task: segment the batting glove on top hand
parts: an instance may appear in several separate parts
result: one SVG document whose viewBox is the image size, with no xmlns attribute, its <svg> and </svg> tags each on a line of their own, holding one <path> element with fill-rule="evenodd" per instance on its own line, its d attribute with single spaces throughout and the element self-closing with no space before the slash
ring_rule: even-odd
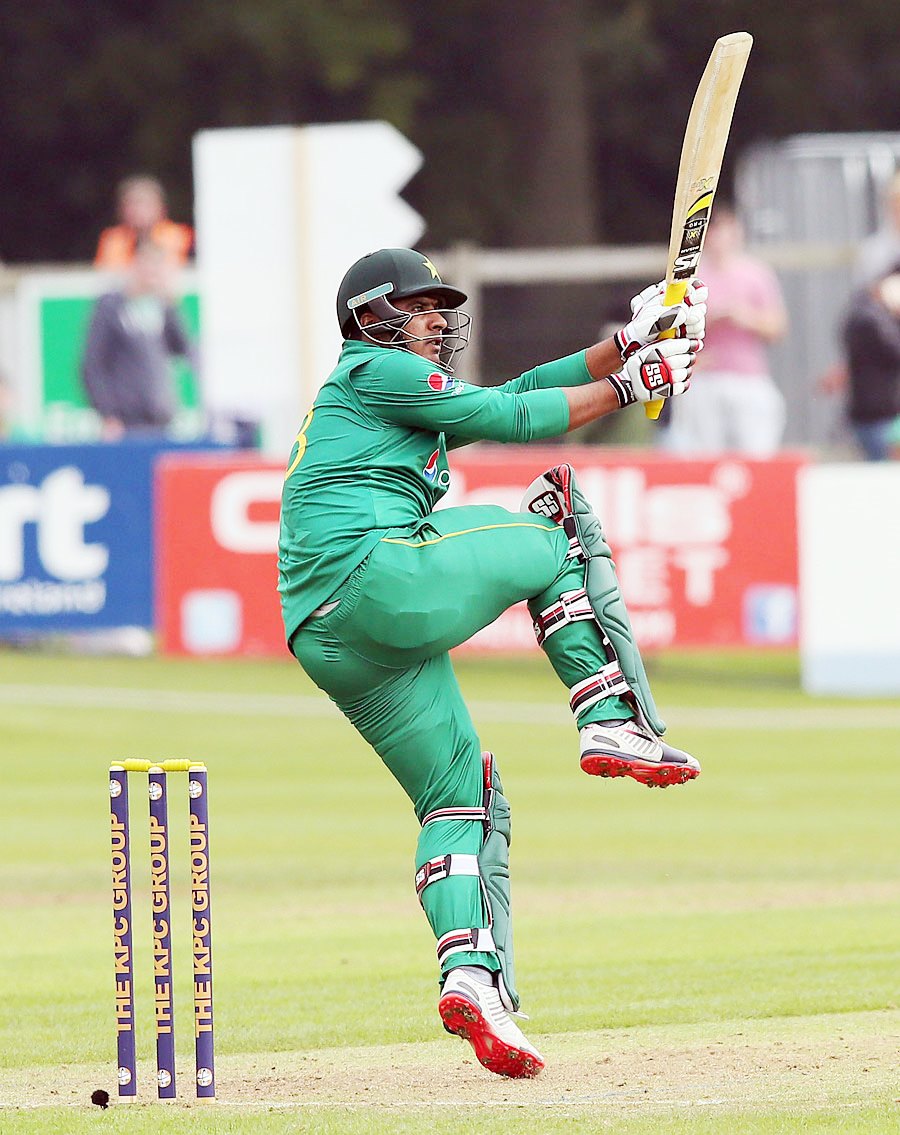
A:
<svg viewBox="0 0 900 1135">
<path fill-rule="evenodd" d="M 667 286 L 665 280 L 647 287 L 630 301 L 633 319 L 614 336 L 623 361 L 627 359 L 637 350 L 658 340 L 660 334 L 665 331 L 674 331 L 676 337 L 696 339 L 702 343 L 705 334 L 708 288 L 698 280 L 693 280 L 689 286 L 684 299 L 680 304 L 666 307 L 663 301 Z"/>
<path fill-rule="evenodd" d="M 627 361 L 623 370 L 607 378 L 616 392 L 621 408 L 636 401 L 645 402 L 677 396 L 689 389 L 692 370 L 696 355 L 701 345 L 697 339 L 676 338 L 663 340 L 637 350 Z"/>
</svg>

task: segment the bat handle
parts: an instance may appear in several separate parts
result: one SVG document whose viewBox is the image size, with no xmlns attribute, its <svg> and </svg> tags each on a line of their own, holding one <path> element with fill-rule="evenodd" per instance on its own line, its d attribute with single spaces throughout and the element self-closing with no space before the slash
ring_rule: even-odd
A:
<svg viewBox="0 0 900 1135">
<path fill-rule="evenodd" d="M 689 281 L 688 280 L 668 282 L 663 302 L 665 306 L 674 306 L 682 302 L 686 293 Z M 648 419 L 655 421 L 660 417 L 664 404 L 664 399 L 654 399 L 645 404 L 645 413 Z M 661 332 L 659 339 L 675 337 L 674 330 Z"/>
</svg>

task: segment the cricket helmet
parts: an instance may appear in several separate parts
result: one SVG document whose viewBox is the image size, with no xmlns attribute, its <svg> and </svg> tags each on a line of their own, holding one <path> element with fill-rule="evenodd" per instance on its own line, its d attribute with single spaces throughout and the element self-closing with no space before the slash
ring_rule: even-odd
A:
<svg viewBox="0 0 900 1135">
<path fill-rule="evenodd" d="M 405 327 L 413 315 L 396 308 L 390 300 L 421 295 L 436 295 L 445 306 L 439 308 L 448 325 L 442 334 L 441 362 L 448 370 L 455 354 L 467 345 L 470 316 L 456 310 L 468 299 L 465 293 L 444 283 L 432 262 L 423 253 L 407 248 L 387 248 L 370 253 L 354 263 L 347 271 L 338 289 L 337 316 L 343 337 L 350 338 L 358 329 L 366 339 L 381 346 L 408 348 L 410 343 L 421 339 L 406 332 Z M 362 327 L 359 316 L 365 311 L 371 311 L 378 321 Z"/>
</svg>

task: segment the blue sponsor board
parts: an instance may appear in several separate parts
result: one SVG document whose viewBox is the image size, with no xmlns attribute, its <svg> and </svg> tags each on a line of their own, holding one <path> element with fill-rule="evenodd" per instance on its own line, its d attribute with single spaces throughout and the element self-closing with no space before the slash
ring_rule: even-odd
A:
<svg viewBox="0 0 900 1135">
<path fill-rule="evenodd" d="M 178 447 L 166 442 L 124 441 L 116 444 L 71 446 L 16 445 L 0 446 L 0 634 L 91 630 L 119 626 L 153 627 L 153 465 L 158 455 Z"/>
</svg>

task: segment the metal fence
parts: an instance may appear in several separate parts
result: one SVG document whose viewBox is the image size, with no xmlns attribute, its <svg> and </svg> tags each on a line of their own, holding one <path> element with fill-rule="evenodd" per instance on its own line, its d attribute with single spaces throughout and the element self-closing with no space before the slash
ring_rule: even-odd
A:
<svg viewBox="0 0 900 1135">
<path fill-rule="evenodd" d="M 853 257 L 859 242 L 886 222 L 883 211 L 886 186 L 900 165 L 900 134 L 866 133 L 800 135 L 752 149 L 743 154 L 736 171 L 736 199 L 752 245 L 778 268 L 791 320 L 790 335 L 772 350 L 773 370 L 788 401 L 787 441 L 825 445 L 839 437 L 843 427 L 840 400 L 825 398 L 817 387 L 818 378 L 839 358 L 839 328 L 853 284 Z M 796 263 L 778 262 L 786 241 L 796 241 L 806 250 L 822 249 L 824 257 L 804 254 Z"/>
</svg>

